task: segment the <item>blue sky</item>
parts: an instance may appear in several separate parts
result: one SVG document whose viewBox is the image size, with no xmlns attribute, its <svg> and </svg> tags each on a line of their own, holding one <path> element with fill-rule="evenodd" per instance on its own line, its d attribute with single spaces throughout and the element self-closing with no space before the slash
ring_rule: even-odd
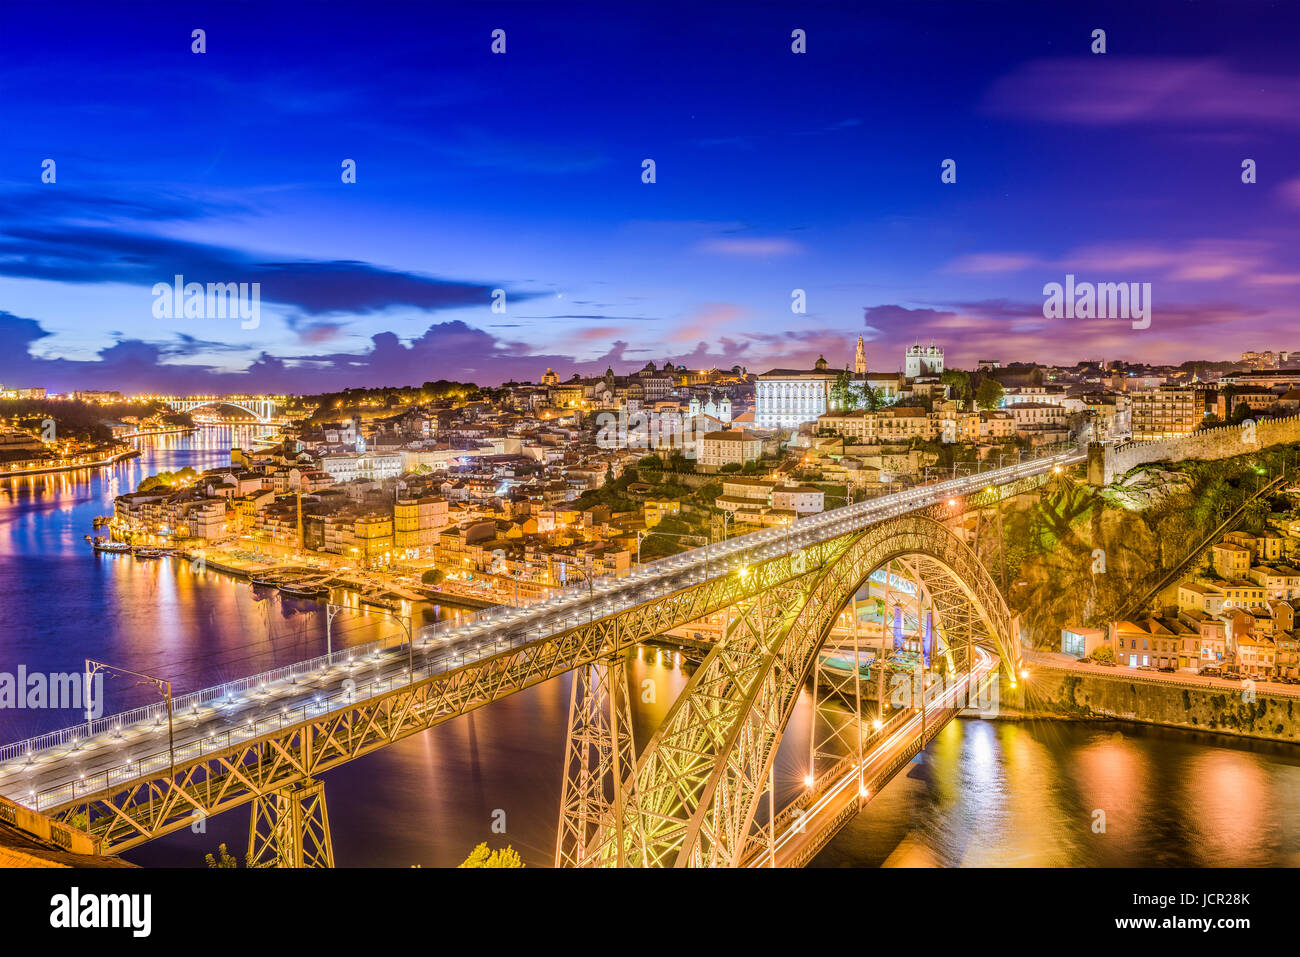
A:
<svg viewBox="0 0 1300 957">
<path fill-rule="evenodd" d="M 650 360 L 753 368 L 849 361 L 856 336 L 866 335 L 872 369 L 895 370 L 913 338 L 944 344 L 950 361 L 1232 358 L 1245 348 L 1299 348 L 1300 8 L 1292 4 L 951 4 L 916 2 L 884 5 L 276 4 L 146 5 L 10 4 L 0 38 L 0 336 L 0 383 L 52 388 L 317 390 L 460 377 L 486 383 L 558 372 L 628 371 Z M 1117 320 L 1044 320 L 1042 286 L 1071 272 L 1081 280 L 1152 282 L 1154 322 L 1144 331 Z M 255 330 L 228 319 L 155 319 L 151 287 L 179 273 L 196 282 L 260 281 L 262 319 Z M 1242 158 L 1257 161 L 1258 183 L 1241 183 Z M 1106 29 L 1107 53 L 1090 53 L 1092 29 Z M 807 54 L 791 52 L 792 29 L 807 31 Z M 342 160 L 357 161 L 357 183 L 340 182 Z M 794 288 L 807 291 L 807 313 L 790 312 Z M 957 183 L 940 182 L 940 163 L 956 160 Z M 657 183 L 641 182 L 642 159 L 656 160 Z M 506 30 L 506 54 L 489 52 L 495 28 Z M 192 29 L 206 30 L 206 53 L 191 53 Z M 506 290 L 506 313 L 491 312 L 491 290 Z M 41 162 L 55 159 L 57 182 L 41 183 Z"/>
</svg>

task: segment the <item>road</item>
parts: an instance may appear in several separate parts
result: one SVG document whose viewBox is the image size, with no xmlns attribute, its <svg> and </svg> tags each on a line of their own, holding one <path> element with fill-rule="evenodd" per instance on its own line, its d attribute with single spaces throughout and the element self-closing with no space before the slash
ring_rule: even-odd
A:
<svg viewBox="0 0 1300 957">
<path fill-rule="evenodd" d="M 1069 655 L 1031 651 L 1025 650 L 1023 655 L 1027 661 L 1061 670 L 1098 674 L 1107 677 L 1134 681 L 1173 685 L 1192 688 L 1211 688 L 1239 694 L 1248 689 L 1248 682 L 1244 680 L 1234 681 L 1218 677 L 1199 675 L 1187 672 L 1172 673 L 1146 670 L 1123 665 L 1105 666 L 1088 662 L 1081 662 Z M 1283 684 L 1275 681 L 1254 680 L 1249 686 L 1255 693 L 1284 697 L 1300 698 L 1300 686 Z"/>
<path fill-rule="evenodd" d="M 823 793 L 800 815 L 791 820 L 776 835 L 774 855 L 764 850 L 751 856 L 745 867 L 796 867 L 805 865 L 846 822 L 871 800 L 917 750 L 923 727 L 927 739 L 960 711 L 969 699 L 967 695 L 968 677 L 963 675 L 955 681 L 947 682 L 932 703 L 927 701 L 925 712 L 915 708 L 896 729 L 887 728 L 882 739 L 873 744 L 860 765 L 853 761 L 826 786 Z M 973 677 L 977 684 L 996 671 L 999 659 L 983 647 L 978 647 Z"/>
</svg>

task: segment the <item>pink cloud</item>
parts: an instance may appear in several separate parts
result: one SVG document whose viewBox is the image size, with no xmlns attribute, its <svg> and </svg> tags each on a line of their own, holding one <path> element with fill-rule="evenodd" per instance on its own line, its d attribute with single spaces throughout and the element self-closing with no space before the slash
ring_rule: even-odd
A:
<svg viewBox="0 0 1300 957">
<path fill-rule="evenodd" d="M 961 273 L 998 273 L 1019 271 L 1039 264 L 1042 260 L 1030 254 L 1018 253 L 978 253 L 958 257 L 946 267 L 945 271 Z"/>
<path fill-rule="evenodd" d="M 1293 126 L 1300 122 L 1300 80 L 1291 75 L 1244 73 L 1220 60 L 1177 58 L 1125 58 L 1109 54 L 1086 57 L 1030 61 L 1017 71 L 993 83 L 983 103 L 988 112 L 1056 122 L 1098 125 L 1144 122 L 1222 121 Z"/>
<path fill-rule="evenodd" d="M 764 258 L 802 253 L 804 249 L 799 243 L 783 238 L 755 238 L 708 239 L 698 244 L 697 249 L 703 252 L 731 256 L 754 258 Z"/>
</svg>

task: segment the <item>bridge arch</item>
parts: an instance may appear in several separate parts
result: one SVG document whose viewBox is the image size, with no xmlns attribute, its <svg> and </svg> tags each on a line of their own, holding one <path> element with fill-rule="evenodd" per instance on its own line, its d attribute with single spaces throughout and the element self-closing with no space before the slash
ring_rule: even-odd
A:
<svg viewBox="0 0 1300 957">
<path fill-rule="evenodd" d="M 851 536 L 841 554 L 800 576 L 739 603 L 725 639 L 713 649 L 685 687 L 638 761 L 632 791 L 636 797 L 623 814 L 624 846 L 650 866 L 737 866 L 741 861 L 775 756 L 797 701 L 842 608 L 875 571 L 899 559 L 906 560 L 925 587 L 951 648 L 955 638 L 993 645 L 1013 675 L 1020 665 L 1013 619 L 997 586 L 971 549 L 944 524 L 918 515 L 907 515 L 876 524 Z"/>
<path fill-rule="evenodd" d="M 178 411 L 189 412 L 202 408 L 216 408 L 222 406 L 227 406 L 243 411 L 252 416 L 261 423 L 266 423 L 276 415 L 277 405 L 273 400 L 256 398 L 233 398 L 215 397 L 203 399 L 183 399 L 169 401 L 168 405 Z"/>
</svg>

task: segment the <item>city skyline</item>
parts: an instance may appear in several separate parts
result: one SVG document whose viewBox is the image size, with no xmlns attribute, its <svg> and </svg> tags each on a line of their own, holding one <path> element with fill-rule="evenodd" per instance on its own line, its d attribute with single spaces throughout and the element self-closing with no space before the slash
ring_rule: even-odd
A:
<svg viewBox="0 0 1300 957">
<path fill-rule="evenodd" d="M 891 371 L 913 340 L 943 344 L 951 367 L 973 368 L 979 359 L 1072 363 L 1097 358 L 1158 362 L 1236 359 L 1243 350 L 1288 348 L 1300 271 L 1295 252 L 1300 192 L 1292 9 L 1099 6 L 1051 10 L 939 7 L 944 29 L 931 32 L 933 9 L 875 14 L 764 9 L 739 17 L 672 8 L 653 18 L 595 8 L 556 24 L 529 7 L 463 10 L 421 24 L 401 8 L 380 7 L 363 20 L 302 17 L 303 9 L 178 12 L 156 7 L 146 23 L 81 14 L 53 35 L 35 7 L 14 11 L 5 36 L 10 136 L 0 164 L 0 329 L 11 346 L 0 359 L 0 384 L 65 390 L 313 392 L 450 378 L 489 384 L 561 374 L 627 373 L 652 360 L 702 368 L 844 365 L 862 334 L 871 367 Z M 1045 320 L 1042 288 L 1069 275 L 1091 282 L 1152 283 L 1153 322 L 1144 330 L 1117 319 Z M 157 318 L 151 288 L 180 274 L 187 282 L 260 282 L 261 320 Z M 506 30 L 506 53 L 491 53 L 492 30 Z M 806 30 L 806 54 L 791 51 L 793 29 Z M 940 182 L 944 159 L 956 160 L 956 183 Z M 1089 52 L 1097 28 L 1106 30 L 1107 53 Z M 1242 183 L 1244 158 L 1256 161 L 1258 182 Z M 655 159 L 656 183 L 642 183 L 642 160 Z M 356 183 L 342 183 L 341 163 L 356 161 Z M 793 290 L 806 293 L 807 312 L 791 313 Z M 205 29 L 203 54 L 191 52 L 193 28 Z M 43 160 L 56 161 L 56 181 L 41 182 Z M 500 288 L 506 312 L 491 311 Z"/>
</svg>

